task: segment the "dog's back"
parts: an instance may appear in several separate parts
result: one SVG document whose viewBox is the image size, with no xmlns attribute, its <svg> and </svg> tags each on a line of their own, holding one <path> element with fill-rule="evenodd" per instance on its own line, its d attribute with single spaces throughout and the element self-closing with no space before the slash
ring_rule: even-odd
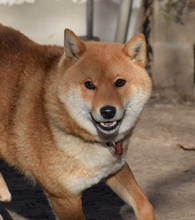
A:
<svg viewBox="0 0 195 220">
<path fill-rule="evenodd" d="M 19 32 L 13 29 L 0 25 L 0 98 L 1 102 L 0 107 L 0 155 L 10 163 L 17 166 L 20 165 L 20 155 L 24 156 L 23 161 L 25 161 L 25 152 L 17 148 L 15 141 L 17 134 L 22 137 L 31 135 L 31 133 L 39 129 L 37 121 L 44 121 L 43 114 L 41 114 L 42 104 L 42 99 L 44 90 L 43 85 L 47 75 L 54 67 L 61 56 L 63 52 L 63 49 L 59 47 L 49 46 L 44 46 L 37 44 Z M 22 135 L 18 132 L 25 129 L 20 129 L 20 125 L 22 127 L 26 126 L 26 134 Z M 30 153 L 26 148 L 26 154 Z"/>
</svg>

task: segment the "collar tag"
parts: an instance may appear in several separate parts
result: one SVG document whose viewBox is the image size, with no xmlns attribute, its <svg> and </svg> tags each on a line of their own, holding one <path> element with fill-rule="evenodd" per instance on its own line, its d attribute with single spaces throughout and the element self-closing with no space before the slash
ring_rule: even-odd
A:
<svg viewBox="0 0 195 220">
<path fill-rule="evenodd" d="M 122 147 L 123 141 L 122 140 L 117 142 L 112 142 L 106 143 L 106 144 L 108 148 L 113 154 L 118 155 L 122 155 L 123 153 L 123 145 Z"/>
</svg>

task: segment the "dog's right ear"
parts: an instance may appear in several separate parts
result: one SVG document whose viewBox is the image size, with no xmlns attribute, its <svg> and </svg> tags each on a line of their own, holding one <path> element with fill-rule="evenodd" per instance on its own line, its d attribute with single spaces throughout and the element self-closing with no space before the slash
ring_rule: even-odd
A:
<svg viewBox="0 0 195 220">
<path fill-rule="evenodd" d="M 75 58 L 77 60 L 79 59 L 81 55 L 85 52 L 86 48 L 85 47 L 85 43 L 76 36 L 71 30 L 67 29 L 65 29 L 64 32 L 64 41 L 65 53 L 67 57 L 71 58 Z"/>
</svg>

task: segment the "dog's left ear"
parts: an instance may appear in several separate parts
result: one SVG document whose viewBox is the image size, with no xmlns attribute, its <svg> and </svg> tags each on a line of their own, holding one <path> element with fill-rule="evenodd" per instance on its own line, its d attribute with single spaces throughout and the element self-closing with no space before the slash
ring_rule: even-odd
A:
<svg viewBox="0 0 195 220">
<path fill-rule="evenodd" d="M 79 59 L 81 55 L 85 52 L 86 48 L 85 47 L 85 43 L 76 36 L 71 30 L 67 29 L 65 29 L 64 32 L 64 41 L 65 53 L 67 57 L 71 58 L 75 58 L 77 60 Z"/>
<path fill-rule="evenodd" d="M 130 57 L 131 60 L 142 67 L 145 67 L 146 63 L 146 43 L 145 38 L 143 34 L 139 34 L 134 37 L 128 42 L 125 45 L 123 49 L 123 52 Z"/>
</svg>

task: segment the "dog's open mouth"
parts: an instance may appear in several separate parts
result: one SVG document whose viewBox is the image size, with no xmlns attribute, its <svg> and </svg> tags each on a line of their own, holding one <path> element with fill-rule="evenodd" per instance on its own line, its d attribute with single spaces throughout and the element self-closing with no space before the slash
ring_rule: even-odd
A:
<svg viewBox="0 0 195 220">
<path fill-rule="evenodd" d="M 100 122 L 98 123 L 99 127 L 103 129 L 103 130 L 107 130 L 107 131 L 115 129 L 118 125 L 119 123 L 119 121 L 110 121 L 106 122 Z"/>
<path fill-rule="evenodd" d="M 116 129 L 117 129 L 117 128 L 120 124 L 122 119 L 118 120 L 110 121 L 97 121 L 93 118 L 92 114 L 91 117 L 96 125 L 100 130 L 107 131 L 112 131 Z"/>
</svg>

